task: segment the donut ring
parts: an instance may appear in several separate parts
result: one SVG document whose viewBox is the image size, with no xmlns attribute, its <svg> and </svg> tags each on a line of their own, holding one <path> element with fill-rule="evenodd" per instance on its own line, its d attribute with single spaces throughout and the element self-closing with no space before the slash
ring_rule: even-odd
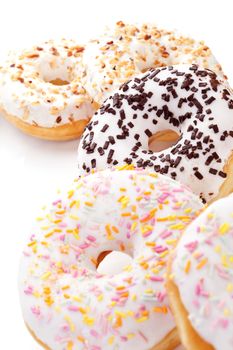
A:
<svg viewBox="0 0 233 350">
<path fill-rule="evenodd" d="M 0 109 L 5 117 L 13 124 L 26 133 L 34 136 L 51 140 L 65 140 L 74 138 L 80 135 L 93 113 L 97 108 L 97 106 L 86 92 L 81 82 L 81 78 L 84 73 L 81 62 L 84 47 L 79 46 L 72 40 L 62 40 L 58 42 L 50 41 L 29 50 L 25 50 L 21 53 L 17 53 L 11 54 L 4 66 L 0 68 Z"/>
<path fill-rule="evenodd" d="M 186 184 L 205 201 L 228 194 L 233 191 L 233 169 L 231 160 L 233 147 L 233 104 L 232 91 L 210 70 L 199 68 L 195 65 L 181 65 L 155 69 L 136 77 L 125 84 L 105 101 L 98 112 L 96 112 L 86 129 L 81 140 L 78 151 L 78 166 L 81 173 L 88 173 L 93 168 L 102 169 L 108 166 L 127 164 L 133 164 L 137 167 L 147 167 L 173 178 Z M 176 144 L 159 152 L 152 152 L 148 147 L 150 137 L 159 132 L 167 133 L 167 129 L 174 131 L 181 136 Z"/>
<path fill-rule="evenodd" d="M 146 71 L 151 68 L 181 64 L 190 64 L 194 63 L 214 71 L 223 78 L 224 76 L 222 69 L 209 48 L 203 42 L 199 42 L 181 35 L 175 31 L 169 31 L 159 28 L 153 24 L 131 25 L 119 21 L 113 28 L 107 30 L 98 38 L 89 42 L 86 47 L 83 57 L 83 62 L 86 69 L 86 73 L 84 86 L 90 95 L 98 104 L 102 104 L 107 95 L 118 88 L 122 84 L 134 76 Z"/>
<path fill-rule="evenodd" d="M 59 350 L 89 349 L 102 350 L 119 349 L 130 350 L 134 348 L 141 350 L 173 350 L 179 343 L 176 333 L 174 321 L 167 300 L 165 284 L 166 265 L 169 251 L 173 248 L 183 229 L 195 216 L 202 206 L 200 200 L 184 186 L 159 174 L 151 174 L 144 170 L 131 170 L 113 171 L 109 169 L 80 179 L 74 185 L 65 198 L 56 200 L 51 208 L 39 218 L 39 224 L 35 225 L 30 241 L 25 250 L 20 266 L 19 290 L 24 320 L 36 339 L 48 349 Z M 100 275 L 96 270 L 98 256 L 104 251 L 124 251 L 132 257 L 132 263 L 117 275 Z"/>
<path fill-rule="evenodd" d="M 208 208 L 188 227 L 178 243 L 174 255 L 171 260 L 170 272 L 172 276 L 167 285 L 172 308 L 173 309 L 181 339 L 185 347 L 189 350 L 231 350 L 233 345 L 233 305 L 232 301 L 233 293 L 233 195 L 217 201 Z"/>
</svg>

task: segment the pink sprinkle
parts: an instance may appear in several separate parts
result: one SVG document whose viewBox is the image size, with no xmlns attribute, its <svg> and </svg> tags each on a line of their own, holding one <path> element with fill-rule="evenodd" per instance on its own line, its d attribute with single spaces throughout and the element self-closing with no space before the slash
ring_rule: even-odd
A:
<svg viewBox="0 0 233 350">
<path fill-rule="evenodd" d="M 148 231 L 143 233 L 143 237 L 147 237 L 151 235 L 153 231 L 151 230 Z"/>
<path fill-rule="evenodd" d="M 165 298 L 167 295 L 167 293 L 165 292 L 158 292 L 156 295 L 157 299 L 159 302 L 163 302 Z"/>
<path fill-rule="evenodd" d="M 61 203 L 61 199 L 59 199 L 55 201 L 51 204 L 54 206 L 55 206 L 59 203 Z"/>
<path fill-rule="evenodd" d="M 171 236 L 172 232 L 167 230 L 163 232 L 162 233 L 160 236 L 162 239 L 166 239 L 167 237 Z"/>
<path fill-rule="evenodd" d="M 72 275 L 75 279 L 76 278 L 78 277 L 78 272 L 79 271 L 75 270 Z"/>
<path fill-rule="evenodd" d="M 96 240 L 96 238 L 94 236 L 90 235 L 88 235 L 87 238 L 90 242 L 95 242 Z"/>
<path fill-rule="evenodd" d="M 24 292 L 26 295 L 30 295 L 33 294 L 33 287 L 32 286 L 28 286 L 27 289 L 24 290 Z"/>
<path fill-rule="evenodd" d="M 99 336 L 98 332 L 93 329 L 92 330 L 91 328 L 90 333 L 93 337 L 98 338 Z"/>
<path fill-rule="evenodd" d="M 227 328 L 229 324 L 229 320 L 225 319 L 219 319 L 218 322 L 221 327 L 225 329 Z"/>
<path fill-rule="evenodd" d="M 79 311 L 79 307 L 78 307 L 74 305 L 70 305 L 69 307 L 68 305 L 68 310 L 71 311 L 75 312 Z"/>
<path fill-rule="evenodd" d="M 62 241 L 66 240 L 65 239 L 65 234 L 61 235 L 60 234 L 59 239 Z"/>
<path fill-rule="evenodd" d="M 79 244 L 79 248 L 83 250 L 87 249 L 90 245 L 88 243 L 84 243 L 80 245 Z"/>
<path fill-rule="evenodd" d="M 198 245 L 198 241 L 195 241 L 191 242 L 185 245 L 185 249 L 186 247 L 190 253 L 193 253 L 197 247 Z"/>
<path fill-rule="evenodd" d="M 162 253 L 168 250 L 168 248 L 166 247 L 160 246 L 156 246 L 152 249 L 157 253 Z"/>
<path fill-rule="evenodd" d="M 61 228 L 63 228 L 67 227 L 67 223 L 66 223 L 62 222 L 64 223 L 60 223 L 57 225 Z"/>
<path fill-rule="evenodd" d="M 169 198 L 169 193 L 164 193 L 163 195 L 158 198 L 158 202 L 160 203 L 164 203 L 164 202 L 167 198 L 168 196 Z"/>
<path fill-rule="evenodd" d="M 31 310 L 34 315 L 39 316 L 40 316 L 41 312 L 39 307 L 34 306 L 30 308 L 32 309 Z"/>
<path fill-rule="evenodd" d="M 164 280 L 164 278 L 159 276 L 150 276 L 150 280 L 154 282 L 163 282 Z"/>
</svg>

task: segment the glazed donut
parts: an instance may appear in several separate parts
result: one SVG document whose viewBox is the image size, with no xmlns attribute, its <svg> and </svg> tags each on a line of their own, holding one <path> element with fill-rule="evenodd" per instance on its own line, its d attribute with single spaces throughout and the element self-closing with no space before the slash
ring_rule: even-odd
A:
<svg viewBox="0 0 233 350">
<path fill-rule="evenodd" d="M 167 177 L 144 170 L 129 170 L 115 171 L 108 169 L 79 179 L 64 199 L 59 197 L 53 204 L 51 208 L 38 218 L 39 222 L 33 230 L 31 238 L 25 250 L 20 266 L 19 288 L 24 320 L 29 329 L 36 339 L 48 349 L 57 350 L 70 350 L 81 349 L 99 350 L 116 349 L 161 350 L 174 349 L 179 343 L 172 314 L 169 307 L 165 287 L 166 266 L 169 252 L 174 246 L 182 231 L 202 207 L 201 201 L 184 186 Z M 96 268 L 101 253 L 108 251 L 123 251 L 132 257 L 132 263 L 124 268 L 122 272 L 115 275 L 100 275 Z"/>
<path fill-rule="evenodd" d="M 232 350 L 233 346 L 233 304 L 232 300 L 233 296 L 233 195 L 213 203 L 188 227 L 179 241 L 172 259 L 170 268 L 171 278 L 167 285 L 172 308 L 173 309 L 181 339 L 187 350 Z"/>
<path fill-rule="evenodd" d="M 194 63 L 214 71 L 223 78 L 224 76 L 221 67 L 213 55 L 210 49 L 205 45 L 203 41 L 199 42 L 181 35 L 175 31 L 168 31 L 151 24 L 134 25 L 124 24 L 121 20 L 112 28 L 108 28 L 100 37 L 95 40 L 91 40 L 87 45 L 83 57 L 83 62 L 86 69 L 85 81 L 84 85 L 89 94 L 97 103 L 102 104 L 105 97 L 133 76 L 137 75 L 151 68 L 180 64 L 190 64 Z"/>
<path fill-rule="evenodd" d="M 233 189 L 233 170 L 231 161 L 233 146 L 233 106 L 232 91 L 212 71 L 193 65 L 181 65 L 153 69 L 135 78 L 124 84 L 113 94 L 104 103 L 86 128 L 80 143 L 78 153 L 78 165 L 81 173 L 88 173 L 93 168 L 102 169 L 106 167 L 124 164 L 133 164 L 137 167 L 148 167 L 162 174 L 168 175 L 174 179 L 183 182 L 188 186 L 205 201 L 230 193 Z M 167 130 L 171 130 L 180 136 L 175 145 L 159 152 L 153 152 L 148 149 L 148 143 L 151 136 L 163 132 L 166 137 Z"/>
<path fill-rule="evenodd" d="M 34 47 L 30 50 L 25 50 L 20 53 L 11 53 L 8 58 L 7 62 L 0 69 L 0 109 L 5 117 L 16 126 L 28 134 L 42 138 L 53 140 L 64 140 L 73 138 L 79 136 L 87 122 L 97 108 L 97 106 L 86 92 L 82 85 L 81 79 L 84 72 L 81 61 L 84 48 L 77 45 L 73 40 L 62 40 L 57 42 L 49 41 L 39 46 Z"/>
</svg>

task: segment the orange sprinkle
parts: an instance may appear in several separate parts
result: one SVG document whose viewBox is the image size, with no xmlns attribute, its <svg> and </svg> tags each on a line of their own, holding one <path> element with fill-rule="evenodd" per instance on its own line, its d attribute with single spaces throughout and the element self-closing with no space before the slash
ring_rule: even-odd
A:
<svg viewBox="0 0 233 350">
<path fill-rule="evenodd" d="M 155 307 L 154 306 L 153 311 L 157 313 L 162 313 L 167 314 L 168 312 L 168 308 L 165 306 L 161 306 L 163 307 Z"/>
<path fill-rule="evenodd" d="M 202 259 L 196 267 L 196 269 L 200 269 L 205 265 L 207 265 L 205 264 L 209 261 L 207 260 L 209 259 L 205 258 L 203 259 Z"/>
<path fill-rule="evenodd" d="M 191 262 L 192 261 L 188 260 L 185 266 L 185 270 L 184 268 L 185 273 L 189 273 L 191 266 Z"/>
<path fill-rule="evenodd" d="M 118 315 L 116 318 L 116 320 L 113 326 L 115 328 L 120 328 L 122 325 L 122 320 L 121 316 Z"/>
<path fill-rule="evenodd" d="M 115 226 L 112 226 L 112 229 L 115 233 L 119 233 L 119 229 Z"/>
<path fill-rule="evenodd" d="M 93 203 L 87 201 L 86 200 L 85 205 L 89 207 L 93 207 Z"/>
</svg>

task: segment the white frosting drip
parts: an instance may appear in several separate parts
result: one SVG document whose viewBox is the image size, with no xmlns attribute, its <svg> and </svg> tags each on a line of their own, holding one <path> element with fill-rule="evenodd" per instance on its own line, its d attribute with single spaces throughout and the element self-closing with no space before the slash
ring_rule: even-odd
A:
<svg viewBox="0 0 233 350">
<path fill-rule="evenodd" d="M 164 284 L 168 254 L 175 244 L 185 226 L 195 217 L 196 213 L 202 206 L 198 198 L 183 186 L 161 175 L 151 174 L 145 171 L 115 171 L 107 170 L 78 180 L 67 196 L 58 199 L 43 215 L 32 231 L 30 242 L 26 248 L 20 266 L 19 286 L 21 303 L 25 322 L 40 340 L 54 350 L 86 349 L 95 350 L 132 350 L 130 349 L 148 350 L 163 339 L 175 326 L 169 306 Z M 132 257 L 132 263 L 121 272 L 115 275 L 98 275 L 95 263 L 100 253 L 107 250 L 124 251 Z"/>
</svg>

